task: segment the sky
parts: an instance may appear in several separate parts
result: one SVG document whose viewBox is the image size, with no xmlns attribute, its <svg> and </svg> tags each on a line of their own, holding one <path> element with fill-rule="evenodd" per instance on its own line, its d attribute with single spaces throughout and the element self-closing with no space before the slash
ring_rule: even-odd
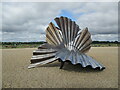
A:
<svg viewBox="0 0 120 90">
<path fill-rule="evenodd" d="M 92 35 L 92 40 L 95 41 L 118 41 L 118 3 L 116 2 L 71 2 L 37 2 L 39 3 L 27 2 L 6 2 L 2 3 L 2 31 L 0 31 L 0 35 L 2 35 L 2 41 L 7 42 L 24 42 L 41 41 L 45 41 L 45 37 L 46 31 L 45 33 L 46 28 L 51 21 L 55 24 L 54 19 L 56 17 L 65 16 L 70 18 L 76 22 L 79 26 L 81 30 L 85 28 L 86 27 L 88 27 L 89 31 Z"/>
</svg>

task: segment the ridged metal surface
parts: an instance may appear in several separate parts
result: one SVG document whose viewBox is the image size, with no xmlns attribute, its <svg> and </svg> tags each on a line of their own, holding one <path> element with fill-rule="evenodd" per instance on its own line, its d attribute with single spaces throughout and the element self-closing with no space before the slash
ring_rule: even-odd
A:
<svg viewBox="0 0 120 90">
<path fill-rule="evenodd" d="M 99 63 L 89 56 L 88 56 L 84 53 L 88 52 L 91 47 L 92 39 L 91 41 L 91 36 L 90 32 L 89 32 L 87 27 L 81 31 L 81 30 L 77 24 L 73 21 L 70 19 L 66 17 L 62 17 L 63 16 L 59 17 L 58 19 L 58 17 L 54 19 L 56 22 L 58 26 L 57 28 L 51 21 L 50 23 L 46 30 L 46 39 L 47 43 L 38 47 L 38 50 L 34 51 L 33 52 L 33 57 L 31 59 L 31 63 L 29 67 L 28 68 L 36 67 L 40 65 L 46 64 L 58 60 L 56 59 L 61 59 L 64 63 L 67 59 L 68 60 L 73 64 L 81 64 L 83 67 L 90 66 L 93 68 L 99 68 L 100 70 L 106 68 L 101 64 Z"/>
</svg>

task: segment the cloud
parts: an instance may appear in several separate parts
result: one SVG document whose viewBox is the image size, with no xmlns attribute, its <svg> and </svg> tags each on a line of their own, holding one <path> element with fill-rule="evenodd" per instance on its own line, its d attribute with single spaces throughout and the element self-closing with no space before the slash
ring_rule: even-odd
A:
<svg viewBox="0 0 120 90">
<path fill-rule="evenodd" d="M 97 38 L 94 40 L 117 40 L 117 38 L 116 36 L 118 32 L 118 22 L 117 24 L 118 16 L 117 3 L 112 3 L 114 2 L 108 3 L 109 2 L 105 3 L 106 2 L 100 3 L 85 3 L 81 2 L 73 3 L 70 2 L 64 3 L 57 2 L 53 3 L 48 2 L 30 3 L 9 3 L 5 2 L 7 3 L 3 3 L 3 10 L 2 14 L 3 18 L 2 27 L 3 25 L 2 31 L 3 37 L 3 41 L 45 41 L 45 30 L 51 20 L 52 21 L 57 16 L 64 15 L 62 16 L 67 16 L 75 20 L 80 27 L 82 29 L 86 27 L 88 27 L 90 31 L 94 38 Z M 96 37 L 100 37 L 102 39 L 100 39 Z"/>
<path fill-rule="evenodd" d="M 97 40 L 102 41 L 118 41 L 118 35 L 116 34 L 106 34 L 108 35 L 104 34 L 95 34 L 97 35 L 92 35 L 92 40 L 95 41 L 99 41 Z"/>
<path fill-rule="evenodd" d="M 97 4 L 93 3 L 87 3 L 85 7 L 83 8 L 81 9 L 83 10 L 79 10 L 79 13 L 80 12 L 84 11 L 82 12 L 86 14 L 84 14 L 77 19 L 78 24 L 82 27 L 87 27 L 85 26 L 89 27 L 90 30 L 92 34 L 117 34 L 118 32 L 118 10 L 117 3 L 95 3 Z M 78 10 L 77 12 L 78 14 Z"/>
</svg>

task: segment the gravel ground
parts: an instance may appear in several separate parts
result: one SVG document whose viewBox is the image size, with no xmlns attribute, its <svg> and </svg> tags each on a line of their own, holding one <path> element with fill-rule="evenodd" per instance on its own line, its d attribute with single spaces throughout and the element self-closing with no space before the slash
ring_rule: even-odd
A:
<svg viewBox="0 0 120 90">
<path fill-rule="evenodd" d="M 19 49 L 3 49 L 2 52 L 2 87 L 5 88 L 117 88 L 118 86 L 118 48 L 116 47 L 93 47 L 89 52 L 88 54 L 101 63 L 107 68 L 102 71 L 96 70 L 91 69 L 90 67 L 86 68 L 83 68 L 79 65 L 73 65 L 65 63 L 65 64 L 62 70 L 60 68 L 59 70 L 60 63 L 57 61 L 53 63 L 41 66 L 37 68 L 29 69 L 27 69 L 28 64 L 29 66 L 30 61 L 29 61 L 32 56 L 32 53 L 35 48 Z"/>
</svg>

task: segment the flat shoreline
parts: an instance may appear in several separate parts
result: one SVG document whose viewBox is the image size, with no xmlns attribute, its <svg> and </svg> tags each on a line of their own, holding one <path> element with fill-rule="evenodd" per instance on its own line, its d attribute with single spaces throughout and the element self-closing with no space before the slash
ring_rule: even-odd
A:
<svg viewBox="0 0 120 90">
<path fill-rule="evenodd" d="M 33 49 L 34 50 L 38 48 L 24 48 L 6 49 L 2 49 L 2 88 L 117 88 L 118 86 L 118 47 L 92 47 L 88 54 L 89 55 L 102 64 L 106 67 L 106 69 L 102 71 L 99 71 L 91 69 L 84 69 L 78 66 L 70 65 L 66 63 L 62 70 L 60 68 L 59 70 L 60 63 L 56 61 L 56 62 L 42 66 L 41 66 L 37 68 L 29 69 L 27 68 L 30 63 L 30 59 L 32 56 Z"/>
<path fill-rule="evenodd" d="M 36 48 L 5 48 L 1 49 L 0 47 L 0 50 L 10 49 L 8 50 L 13 49 L 38 49 Z M 120 48 L 118 47 L 112 46 L 110 47 L 90 47 L 93 48 Z"/>
</svg>

